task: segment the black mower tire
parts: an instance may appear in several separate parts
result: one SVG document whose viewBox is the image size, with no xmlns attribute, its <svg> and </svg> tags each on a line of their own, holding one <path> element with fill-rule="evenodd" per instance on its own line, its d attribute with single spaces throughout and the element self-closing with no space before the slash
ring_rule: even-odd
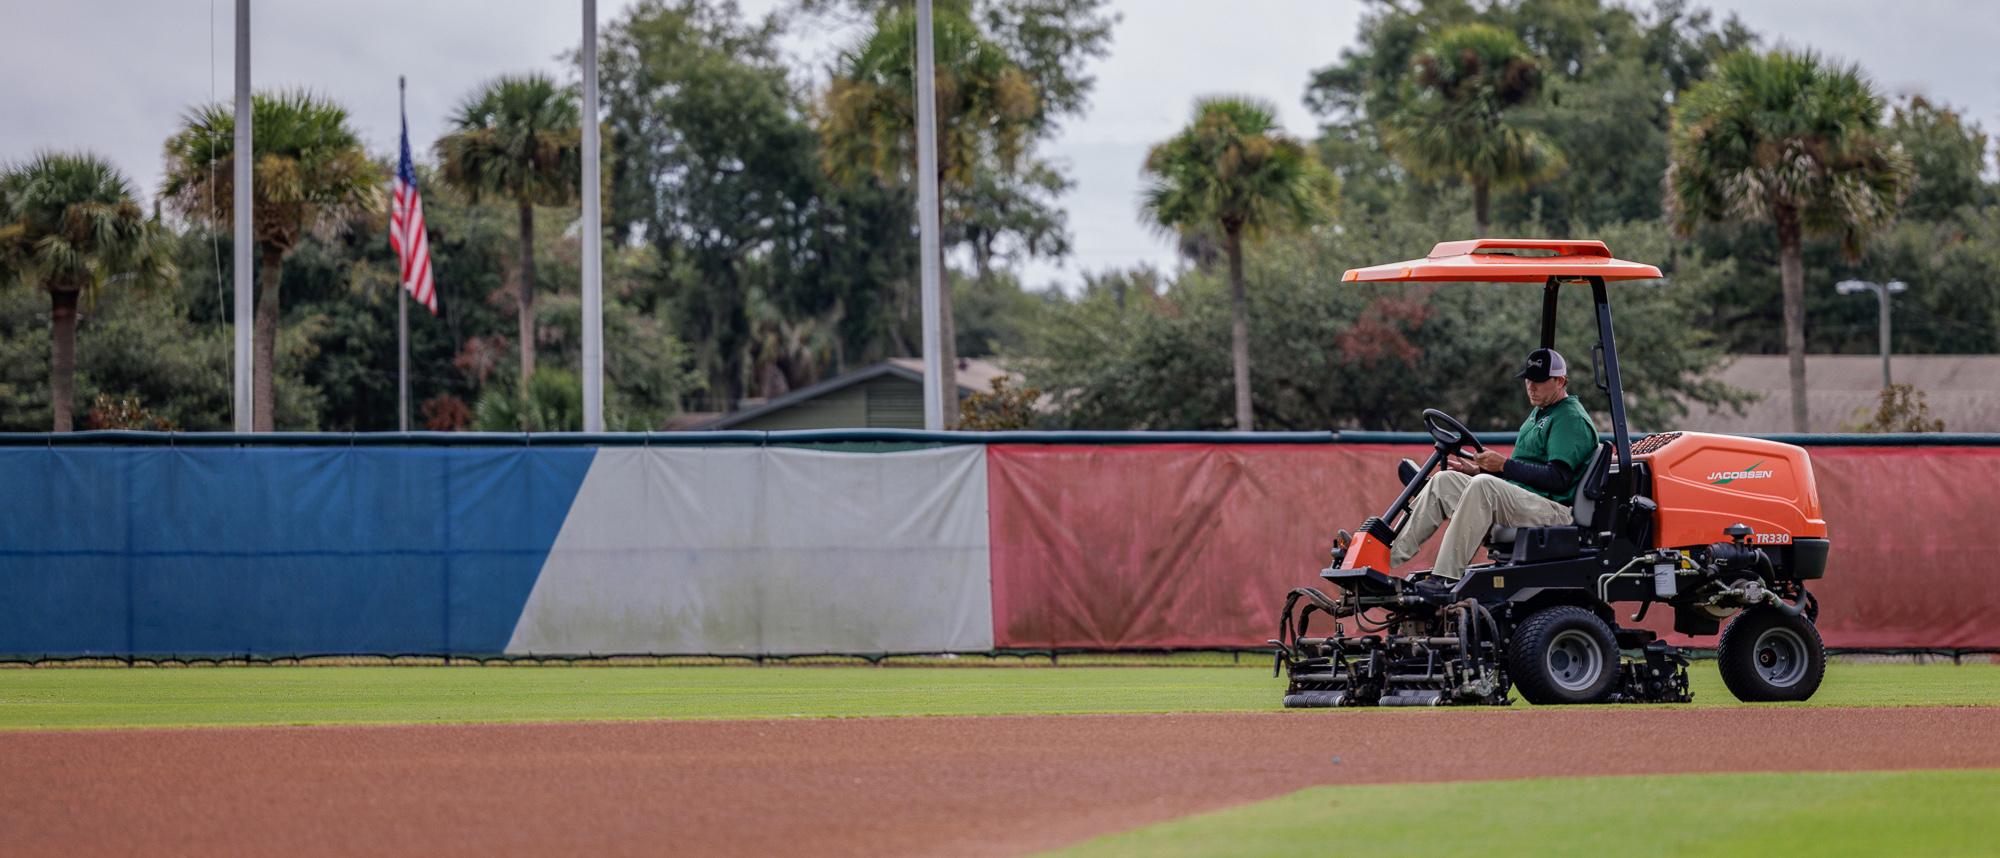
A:
<svg viewBox="0 0 2000 858">
<path fill-rule="evenodd" d="M 1823 680 L 1825 668 L 1825 648 L 1813 622 L 1804 616 L 1794 616 L 1770 607 L 1757 607 L 1741 612 L 1724 630 L 1717 647 L 1718 668 L 1725 685 L 1738 700 L 1746 702 L 1776 702 L 1803 701 L 1812 697 Z"/>
<path fill-rule="evenodd" d="M 1615 690 L 1620 673 L 1620 654 L 1612 628 L 1592 611 L 1578 606 L 1555 606 L 1538 611 L 1516 627 L 1509 646 L 1509 674 L 1513 684 L 1526 700 L 1535 705 L 1603 703 L 1608 700 Z"/>
</svg>

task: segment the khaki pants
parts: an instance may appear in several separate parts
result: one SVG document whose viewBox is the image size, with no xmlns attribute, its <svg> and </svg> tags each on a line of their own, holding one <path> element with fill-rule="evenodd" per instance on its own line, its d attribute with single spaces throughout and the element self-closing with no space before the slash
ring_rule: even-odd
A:
<svg viewBox="0 0 2000 858">
<path fill-rule="evenodd" d="M 1530 527 L 1559 525 L 1573 523 L 1572 508 L 1529 491 L 1494 474 L 1466 475 L 1455 471 L 1438 471 L 1414 500 L 1402 531 L 1392 546 L 1391 567 L 1407 563 L 1445 520 L 1449 520 L 1432 574 L 1453 579 L 1461 577 L 1492 526 Z"/>
</svg>

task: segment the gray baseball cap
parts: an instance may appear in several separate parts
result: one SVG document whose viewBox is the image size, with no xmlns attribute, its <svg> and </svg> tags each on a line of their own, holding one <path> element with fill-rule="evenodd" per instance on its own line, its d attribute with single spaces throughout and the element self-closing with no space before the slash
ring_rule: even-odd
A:
<svg viewBox="0 0 2000 858">
<path fill-rule="evenodd" d="M 1536 349 L 1529 354 L 1525 367 L 1514 377 L 1538 382 L 1546 381 L 1551 378 L 1567 376 L 1567 364 L 1563 357 L 1553 349 Z"/>
</svg>

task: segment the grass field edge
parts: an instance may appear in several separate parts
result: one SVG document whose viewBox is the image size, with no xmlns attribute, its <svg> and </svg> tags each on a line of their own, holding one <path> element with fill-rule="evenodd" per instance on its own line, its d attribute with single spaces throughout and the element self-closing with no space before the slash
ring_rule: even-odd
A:
<svg viewBox="0 0 2000 858">
<path fill-rule="evenodd" d="M 1240 839 L 1243 832 L 1270 832 L 1273 825 L 1312 823 L 1312 837 L 1339 826 L 1303 816 L 1294 806 L 1325 800 L 1337 807 L 1342 797 L 1389 808 L 1448 808 L 1451 802 L 1439 800 L 1439 794 L 1505 790 L 1500 800 L 1519 799 L 1545 789 L 1573 789 L 1590 796 L 1616 796 L 1614 814 L 1622 822 L 1635 805 L 1634 788 L 1680 787 L 1721 782 L 1726 785 L 1774 779 L 1802 781 L 1814 786 L 1831 783 L 1849 786 L 1872 779 L 1979 782 L 1991 793 L 1981 798 L 2000 797 L 2000 767 L 1943 768 L 1907 768 L 1804 771 L 1754 768 L 1730 772 L 1639 773 L 1460 780 L 1425 780 L 1354 784 L 1319 784 L 1269 798 L 1238 803 L 1127 830 L 1103 834 L 1039 854 L 1041 858 L 1086 858 L 1093 855 L 1149 854 L 1162 857 L 1216 854 L 1267 854 Z M 1904 854 L 1978 854 L 2000 834 L 2000 816 L 1989 814 L 1952 814 L 1954 820 L 1974 819 L 1974 831 L 1959 844 L 1906 843 Z M 1455 845 L 1445 824 L 1436 832 L 1441 842 L 1427 844 L 1421 855 L 1491 854 L 1497 835 L 1463 849 Z M 1657 852 L 1622 850 L 1625 855 L 1674 854 L 1758 855 L 1771 853 L 1751 848 L 1737 850 L 1726 845 L 1718 851 L 1667 847 Z M 1884 816 L 1897 817 L 1911 791 L 1885 791 L 1886 804 L 1874 808 Z M 1817 852 L 1810 844 L 1787 854 L 1875 854 L 1873 850 L 1832 848 Z M 1572 855 L 1559 843 L 1536 843 L 1536 855 Z M 1227 842 L 1212 853 L 1198 848 L 1204 837 Z M 1595 854 L 1603 851 L 1594 844 L 1580 843 L 1576 854 Z M 1437 821 L 1468 826 L 1465 812 Z M 1370 851 L 1378 855 L 1419 854 L 1391 848 Z M 1746 791 L 1714 790 L 1735 799 Z M 1799 791 L 1787 791 L 1787 798 L 1801 798 Z M 1966 851 L 1951 851 L 1951 846 L 1966 846 Z M 1624 830 L 1645 828 L 1635 823 Z"/>
</svg>

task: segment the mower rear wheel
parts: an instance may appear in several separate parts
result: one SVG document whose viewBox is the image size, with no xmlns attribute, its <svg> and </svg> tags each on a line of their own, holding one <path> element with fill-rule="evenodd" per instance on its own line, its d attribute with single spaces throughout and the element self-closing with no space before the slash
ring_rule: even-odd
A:
<svg viewBox="0 0 2000 858">
<path fill-rule="evenodd" d="M 1737 699 L 1747 702 L 1803 701 L 1810 698 L 1822 682 L 1825 668 L 1824 646 L 1814 624 L 1804 616 L 1794 616 L 1766 606 L 1744 611 L 1724 629 L 1717 650 L 1718 667 L 1725 684 Z"/>
<path fill-rule="evenodd" d="M 1509 647 L 1509 674 L 1515 686 L 1531 704 L 1584 704 L 1605 702 L 1613 692 L 1619 675 L 1620 654 L 1612 628 L 1592 611 L 1576 606 L 1555 606 L 1535 613 L 1517 627 Z"/>
</svg>

